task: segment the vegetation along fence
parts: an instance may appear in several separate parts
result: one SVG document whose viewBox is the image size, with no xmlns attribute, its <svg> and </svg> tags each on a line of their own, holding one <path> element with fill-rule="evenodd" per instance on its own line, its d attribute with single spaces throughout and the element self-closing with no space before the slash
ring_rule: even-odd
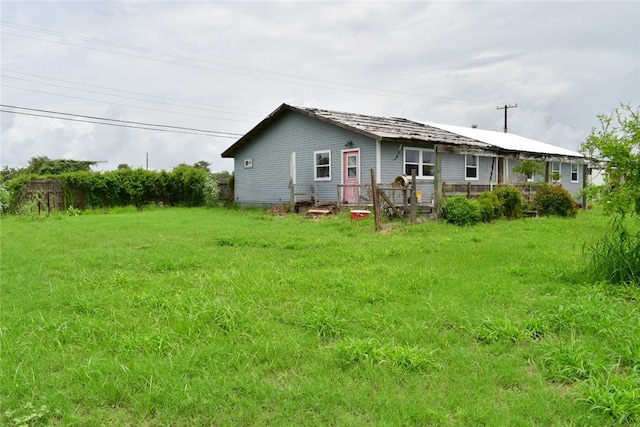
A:
<svg viewBox="0 0 640 427">
<path fill-rule="evenodd" d="M 38 212 L 46 212 L 50 213 L 57 210 L 65 210 L 65 204 L 62 181 L 55 179 L 35 179 L 26 183 L 25 190 L 22 194 L 20 205 L 34 203 L 37 207 Z"/>
</svg>

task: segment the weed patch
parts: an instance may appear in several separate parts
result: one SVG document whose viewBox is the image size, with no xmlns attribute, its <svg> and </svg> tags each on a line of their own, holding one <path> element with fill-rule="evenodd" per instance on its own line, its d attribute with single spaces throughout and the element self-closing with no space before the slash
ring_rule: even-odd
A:
<svg viewBox="0 0 640 427">
<path fill-rule="evenodd" d="M 640 375 L 637 368 L 632 375 L 620 375 L 613 373 L 592 377 L 580 383 L 580 388 L 584 396 L 578 400 L 589 406 L 590 410 L 603 413 L 609 416 L 617 423 L 622 424 L 624 423 L 633 424 L 640 421 Z"/>
<path fill-rule="evenodd" d="M 336 355 L 339 362 L 344 365 L 350 366 L 363 365 L 387 367 L 395 372 L 404 373 L 426 373 L 439 367 L 435 357 L 435 351 L 431 351 L 414 346 L 394 345 L 382 345 L 377 340 L 371 339 L 349 339 L 336 344 Z"/>
</svg>

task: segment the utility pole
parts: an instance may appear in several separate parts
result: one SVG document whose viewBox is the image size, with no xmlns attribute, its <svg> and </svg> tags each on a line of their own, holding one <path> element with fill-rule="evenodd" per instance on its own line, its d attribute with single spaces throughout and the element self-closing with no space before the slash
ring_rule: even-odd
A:
<svg viewBox="0 0 640 427">
<path fill-rule="evenodd" d="M 517 106 L 517 104 L 513 104 L 507 105 L 506 104 L 502 107 L 497 107 L 498 110 L 503 109 L 504 109 L 504 131 L 506 134 L 508 129 L 507 124 L 507 110 L 510 108 L 516 108 Z"/>
</svg>

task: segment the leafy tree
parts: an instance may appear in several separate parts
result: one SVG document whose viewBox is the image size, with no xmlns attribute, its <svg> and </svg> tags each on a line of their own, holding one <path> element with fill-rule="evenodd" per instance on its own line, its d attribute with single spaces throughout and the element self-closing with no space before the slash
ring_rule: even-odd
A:
<svg viewBox="0 0 640 427">
<path fill-rule="evenodd" d="M 543 169 L 542 164 L 533 160 L 524 160 L 515 167 L 513 169 L 514 172 L 522 175 L 526 177 L 531 177 L 536 174 L 543 174 Z"/>
<path fill-rule="evenodd" d="M 606 186 L 601 195 L 606 210 L 615 214 L 611 223 L 611 230 L 597 242 L 587 247 L 585 252 L 588 268 L 595 280 L 607 280 L 613 283 L 631 283 L 640 284 L 640 231 L 635 232 L 629 231 L 625 219 L 629 216 L 634 216 L 640 222 L 640 110 L 628 104 L 622 104 L 609 115 L 599 115 L 600 129 L 593 128 L 586 140 L 581 146 L 582 153 L 588 157 L 606 162 L 607 166 L 604 176 Z"/>
<path fill-rule="evenodd" d="M 611 212 L 617 213 L 623 216 L 630 214 L 640 215 L 640 109 L 627 104 L 622 104 L 609 115 L 598 115 L 601 129 L 592 128 L 591 132 L 581 147 L 581 152 L 588 157 L 606 162 L 607 166 L 604 176 L 606 187 L 602 195 L 606 208 Z"/>
<path fill-rule="evenodd" d="M 65 173 L 79 172 L 91 170 L 91 166 L 95 166 L 99 161 L 85 161 L 65 159 L 50 159 L 46 156 L 38 156 L 31 158 L 25 172 L 40 175 L 59 175 Z"/>
<path fill-rule="evenodd" d="M 23 168 L 19 168 L 9 167 L 5 165 L 0 172 L 0 182 L 5 182 L 14 178 L 25 171 Z"/>
<path fill-rule="evenodd" d="M 203 160 L 196 162 L 193 166 L 194 168 L 203 169 L 209 172 L 209 168 L 211 164 L 210 162 L 207 162 Z"/>
<path fill-rule="evenodd" d="M 132 168 L 128 165 L 129 164 L 124 163 L 118 165 L 117 170 L 128 170 Z"/>
<path fill-rule="evenodd" d="M 232 175 L 231 173 L 225 170 L 226 171 L 219 172 L 215 172 L 211 174 L 214 179 L 218 181 L 225 178 L 228 179 L 230 179 Z"/>
</svg>

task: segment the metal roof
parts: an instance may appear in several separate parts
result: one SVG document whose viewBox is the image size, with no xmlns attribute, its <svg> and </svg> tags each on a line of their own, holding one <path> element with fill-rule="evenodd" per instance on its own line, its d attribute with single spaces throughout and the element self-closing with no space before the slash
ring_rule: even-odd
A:
<svg viewBox="0 0 640 427">
<path fill-rule="evenodd" d="M 286 111 L 294 111 L 382 141 L 393 141 L 422 143 L 427 142 L 455 146 L 459 146 L 498 152 L 505 152 L 547 154 L 574 157 L 583 157 L 580 153 L 515 135 L 464 127 L 417 122 L 402 118 L 394 118 L 374 116 L 282 104 L 273 112 L 226 150 L 222 153 L 222 157 L 234 157 L 237 150 L 248 143 L 258 134 Z"/>
<path fill-rule="evenodd" d="M 449 125 L 436 124 L 427 122 L 426 124 L 444 130 L 471 138 L 505 150 L 519 152 L 545 154 L 573 157 L 584 157 L 581 153 L 539 141 L 508 133 Z"/>
</svg>

